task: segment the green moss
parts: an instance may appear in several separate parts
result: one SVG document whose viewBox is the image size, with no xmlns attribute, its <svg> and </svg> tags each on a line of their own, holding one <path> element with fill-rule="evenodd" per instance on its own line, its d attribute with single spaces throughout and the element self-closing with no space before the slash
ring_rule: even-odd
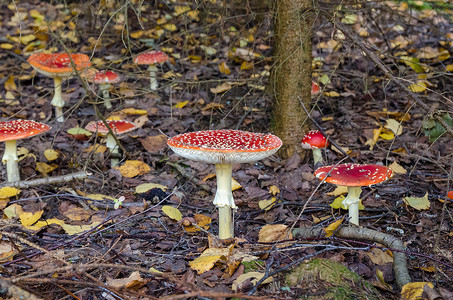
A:
<svg viewBox="0 0 453 300">
<path fill-rule="evenodd" d="M 286 283 L 288 286 L 300 289 L 304 291 L 304 295 L 297 295 L 302 299 L 375 299 L 379 299 L 379 294 L 375 288 L 369 283 L 364 280 L 357 274 L 351 271 L 344 266 L 338 263 L 329 260 L 317 258 L 305 263 L 303 263 L 293 269 L 286 277 Z"/>
</svg>

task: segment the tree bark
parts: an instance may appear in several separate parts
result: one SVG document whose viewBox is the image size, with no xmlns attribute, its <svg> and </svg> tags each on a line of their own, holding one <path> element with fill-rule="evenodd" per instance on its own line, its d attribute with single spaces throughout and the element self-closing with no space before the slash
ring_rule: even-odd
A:
<svg viewBox="0 0 453 300">
<path fill-rule="evenodd" d="M 307 108 L 311 106 L 311 82 L 312 60 L 312 26 L 314 17 L 312 0 L 276 0 L 274 14 L 275 31 L 274 36 L 275 61 L 272 69 L 271 86 L 274 97 L 273 126 L 274 133 L 283 140 L 283 146 L 280 152 L 283 157 L 288 157 L 297 152 L 303 154 L 300 144 L 303 134 L 308 130 L 308 117 L 299 102 L 298 96 Z"/>
</svg>

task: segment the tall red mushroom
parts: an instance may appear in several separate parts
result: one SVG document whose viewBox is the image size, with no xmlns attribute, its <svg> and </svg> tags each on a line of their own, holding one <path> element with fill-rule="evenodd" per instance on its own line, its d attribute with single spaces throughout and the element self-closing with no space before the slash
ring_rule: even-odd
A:
<svg viewBox="0 0 453 300">
<path fill-rule="evenodd" d="M 77 54 L 57 53 L 51 54 L 41 53 L 37 53 L 30 56 L 27 60 L 36 71 L 46 76 L 54 79 L 55 91 L 51 104 L 55 107 L 55 113 L 57 122 L 63 122 L 64 120 L 62 107 L 63 108 L 65 103 L 62 97 L 61 88 L 62 80 L 70 77 L 74 73 L 74 68 L 79 71 L 81 71 L 91 66 L 88 55 L 82 54 Z"/>
<path fill-rule="evenodd" d="M 342 202 L 345 207 L 349 209 L 350 222 L 353 224 L 359 225 L 359 206 L 361 190 L 361 186 L 368 186 L 382 182 L 392 177 L 393 173 L 391 169 L 384 166 L 372 164 L 352 164 L 343 164 L 320 167 L 315 172 L 315 176 L 321 180 L 338 185 L 348 187 L 348 195 Z"/>
<path fill-rule="evenodd" d="M 156 66 L 158 64 L 164 63 L 164 62 L 168 60 L 168 56 L 164 53 L 160 51 L 148 51 L 137 55 L 134 59 L 134 63 L 140 65 L 149 65 L 148 69 L 150 74 L 150 90 L 152 91 L 157 90 L 158 85 L 156 73 L 158 70 Z"/>
<path fill-rule="evenodd" d="M 92 132 L 101 134 L 106 136 L 106 144 L 107 148 L 109 148 L 111 156 L 111 167 L 116 167 L 119 163 L 120 154 L 118 145 L 115 139 L 108 129 L 105 125 L 103 121 L 92 121 L 86 125 L 85 129 Z M 122 120 L 107 120 L 106 123 L 113 133 L 117 135 L 129 132 L 137 128 L 134 124 L 128 121 Z"/>
<path fill-rule="evenodd" d="M 307 149 L 311 149 L 313 152 L 314 163 L 315 167 L 318 163 L 322 163 L 323 161 L 321 149 L 325 148 L 329 145 L 328 141 L 324 135 L 318 130 L 312 130 L 305 134 L 305 135 L 302 140 L 301 143 L 302 148 Z"/>
<path fill-rule="evenodd" d="M 48 125 L 33 121 L 27 120 L 14 120 L 12 121 L 0 122 L 0 142 L 5 142 L 5 152 L 1 161 L 7 166 L 7 178 L 8 182 L 12 182 L 21 180 L 18 166 L 17 145 L 17 140 L 26 138 L 43 133 L 51 129 Z"/>
<path fill-rule="evenodd" d="M 249 163 L 262 159 L 271 155 L 278 151 L 283 142 L 277 136 L 270 134 L 265 134 L 234 130 L 208 130 L 181 134 L 171 138 L 167 142 L 170 148 L 177 154 L 186 158 L 207 163 L 215 164 L 217 181 L 217 189 L 214 200 L 214 204 L 219 208 L 219 238 L 224 239 L 233 237 L 234 234 L 231 209 L 236 209 L 237 207 L 234 202 L 231 186 L 232 178 L 232 164 L 237 163 Z"/>
</svg>

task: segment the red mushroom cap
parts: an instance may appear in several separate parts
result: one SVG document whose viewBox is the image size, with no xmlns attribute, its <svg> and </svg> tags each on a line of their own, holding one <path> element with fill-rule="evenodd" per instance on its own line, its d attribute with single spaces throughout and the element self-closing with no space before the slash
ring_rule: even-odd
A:
<svg viewBox="0 0 453 300">
<path fill-rule="evenodd" d="M 301 142 L 301 145 L 303 149 L 323 148 L 327 147 L 329 143 L 328 142 L 325 136 L 318 130 L 311 130 L 304 136 Z"/>
<path fill-rule="evenodd" d="M 27 60 L 33 68 L 43 75 L 53 78 L 58 77 L 69 77 L 72 73 L 74 71 L 71 60 L 71 58 L 74 63 L 74 65 L 77 70 L 82 70 L 92 65 L 88 56 L 84 54 L 70 54 L 70 56 L 66 53 L 57 53 L 51 54 L 41 53 L 37 53 L 30 56 Z"/>
<path fill-rule="evenodd" d="M 133 130 L 137 128 L 134 124 L 128 121 L 122 120 L 106 120 L 106 122 L 113 132 L 113 133 L 118 134 L 122 134 Z M 108 129 L 102 121 L 92 121 L 86 125 L 85 129 L 92 132 L 96 132 L 98 133 L 105 134 L 110 133 Z"/>
<path fill-rule="evenodd" d="M 168 56 L 164 53 L 160 51 L 148 51 L 141 54 L 140 54 L 134 58 L 134 63 L 137 64 L 146 64 L 151 65 L 159 63 L 162 63 L 168 60 Z"/>
<path fill-rule="evenodd" d="M 317 178 L 333 184 L 345 186 L 364 186 L 376 184 L 386 180 L 393 176 L 393 171 L 389 168 L 384 166 L 372 164 L 353 164 L 349 163 L 347 164 L 343 164 L 320 167 L 314 173 Z"/>
<path fill-rule="evenodd" d="M 312 95 L 316 95 L 319 94 L 320 90 L 319 86 L 313 81 L 312 82 L 312 89 L 311 93 Z"/>
<path fill-rule="evenodd" d="M 52 128 L 45 124 L 29 120 L 11 120 L 13 121 L 0 122 L 0 140 L 1 142 L 5 141 L 16 140 L 27 138 L 32 136 L 46 132 Z"/>
<path fill-rule="evenodd" d="M 169 139 L 167 143 L 174 152 L 186 158 L 198 161 L 217 164 L 226 163 L 238 163 L 253 162 L 262 159 L 275 153 L 282 146 L 282 141 L 277 136 L 270 134 L 255 133 L 237 130 L 208 130 L 181 134 Z"/>
<path fill-rule="evenodd" d="M 451 199 L 453 199 L 453 191 L 449 191 L 447 194 L 447 197 Z"/>
<path fill-rule="evenodd" d="M 99 71 L 95 74 L 91 81 L 92 81 L 97 84 L 103 84 L 118 83 L 120 80 L 120 76 L 115 72 L 111 71 L 107 70 L 109 71 Z"/>
</svg>

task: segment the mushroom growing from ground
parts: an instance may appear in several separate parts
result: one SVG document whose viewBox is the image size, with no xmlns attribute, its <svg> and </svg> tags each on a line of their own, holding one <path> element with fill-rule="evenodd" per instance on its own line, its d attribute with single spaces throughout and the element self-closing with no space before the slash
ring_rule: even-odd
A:
<svg viewBox="0 0 453 300">
<path fill-rule="evenodd" d="M 327 147 L 329 143 L 328 142 L 325 136 L 318 130 L 312 130 L 305 134 L 305 135 L 302 140 L 301 143 L 302 148 L 307 149 L 311 149 L 313 152 L 314 164 L 315 168 L 318 163 L 323 163 L 323 161 L 321 149 Z"/>
<path fill-rule="evenodd" d="M 92 132 L 101 134 L 106 136 L 106 145 L 108 149 L 109 147 L 111 158 L 111 167 L 116 167 L 119 163 L 119 158 L 121 157 L 119 152 L 119 148 L 113 135 L 109 131 L 109 130 L 102 121 L 92 121 L 86 125 L 85 129 Z M 122 120 L 107 120 L 106 123 L 113 133 L 117 135 L 129 132 L 137 128 L 134 124 L 128 121 Z"/>
<path fill-rule="evenodd" d="M 53 54 L 41 53 L 37 53 L 30 56 L 27 60 L 36 71 L 46 76 L 54 79 L 55 90 L 51 105 L 55 106 L 55 113 L 57 122 L 63 122 L 64 120 L 62 107 L 63 108 L 65 103 L 62 97 L 61 88 L 62 80 L 68 78 L 73 74 L 74 70 L 73 65 L 76 70 L 80 71 L 91 66 L 88 55 L 82 54 L 77 54 L 57 53 Z"/>
<path fill-rule="evenodd" d="M 186 158 L 211 164 L 215 164 L 217 181 L 217 189 L 213 203 L 219 208 L 219 239 L 233 238 L 234 234 L 231 209 L 237 208 L 234 202 L 231 186 L 232 178 L 232 164 L 237 163 L 248 163 L 257 161 L 269 156 L 278 151 L 282 144 L 280 138 L 271 134 L 265 134 L 234 130 L 208 130 L 181 134 L 169 139 L 167 143 L 174 152 L 179 155 Z"/>
<path fill-rule="evenodd" d="M 158 70 L 156 66 L 158 64 L 159 64 L 163 63 L 168 60 L 168 56 L 164 53 L 160 51 L 148 51 L 138 55 L 134 58 L 134 63 L 140 65 L 149 65 L 148 69 L 150 74 L 150 90 L 154 91 L 157 90 L 158 85 L 156 73 Z"/>
<path fill-rule="evenodd" d="M 8 182 L 20 181 L 20 175 L 18 165 L 17 144 L 17 140 L 26 138 L 46 132 L 51 129 L 48 125 L 33 121 L 27 120 L 14 120 L 12 121 L 0 122 L 0 141 L 5 143 L 5 151 L 2 160 L 5 165 L 6 162 L 7 170 L 7 178 Z"/>
<path fill-rule="evenodd" d="M 112 105 L 110 99 L 109 88 L 111 84 L 120 82 L 121 79 L 119 75 L 115 72 L 108 70 L 106 71 L 99 71 L 95 73 L 93 77 L 87 77 L 89 81 L 90 81 L 96 84 L 99 84 L 99 92 L 102 93 L 102 97 L 104 102 L 104 104 L 107 109 L 111 109 Z"/>
<path fill-rule="evenodd" d="M 361 190 L 361 186 L 367 186 L 379 183 L 385 181 L 393 176 L 393 171 L 389 168 L 384 166 L 372 164 L 352 164 L 342 164 L 320 167 L 314 172 L 315 176 L 321 180 L 325 180 L 326 182 L 341 186 L 347 186 L 348 190 L 348 196 L 341 202 L 345 207 L 349 209 L 349 214 L 351 224 L 359 225 L 359 206 Z"/>
<path fill-rule="evenodd" d="M 312 82 L 312 89 L 311 94 L 312 96 L 316 95 L 320 93 L 320 89 L 318 85 L 313 81 Z"/>
</svg>

